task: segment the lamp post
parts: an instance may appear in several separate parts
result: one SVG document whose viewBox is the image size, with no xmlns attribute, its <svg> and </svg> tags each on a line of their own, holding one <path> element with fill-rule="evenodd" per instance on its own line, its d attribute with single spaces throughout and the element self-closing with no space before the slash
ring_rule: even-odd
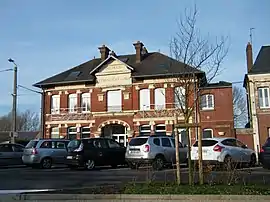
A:
<svg viewBox="0 0 270 202">
<path fill-rule="evenodd" d="M 14 64 L 13 71 L 14 71 L 13 84 L 13 91 L 12 95 L 13 99 L 12 112 L 12 121 L 11 138 L 11 143 L 15 143 L 16 128 L 17 122 L 16 124 L 17 116 L 17 66 L 14 60 L 10 58 L 8 60 L 9 62 Z"/>
</svg>

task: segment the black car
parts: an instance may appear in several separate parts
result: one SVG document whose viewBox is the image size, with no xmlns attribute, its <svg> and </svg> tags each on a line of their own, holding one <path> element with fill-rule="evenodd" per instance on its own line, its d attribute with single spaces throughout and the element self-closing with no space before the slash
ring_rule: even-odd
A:
<svg viewBox="0 0 270 202">
<path fill-rule="evenodd" d="M 263 168 L 270 169 L 270 136 L 266 141 L 262 147 L 260 151 L 259 158 L 261 165 L 262 163 Z"/>
<path fill-rule="evenodd" d="M 68 147 L 67 164 L 70 168 L 74 168 L 83 167 L 86 169 L 91 170 L 95 168 L 95 166 L 102 166 L 109 165 L 113 167 L 117 167 L 119 165 L 126 165 L 125 158 L 125 154 L 126 148 L 120 145 L 119 143 L 112 139 L 106 138 L 85 138 L 87 139 L 73 140 L 69 142 Z"/>
</svg>

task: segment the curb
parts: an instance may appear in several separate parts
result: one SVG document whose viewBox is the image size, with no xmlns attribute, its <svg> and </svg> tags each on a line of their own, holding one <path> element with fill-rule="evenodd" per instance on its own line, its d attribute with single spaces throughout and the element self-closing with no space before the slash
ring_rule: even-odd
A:
<svg viewBox="0 0 270 202">
<path fill-rule="evenodd" d="M 162 201 L 218 201 L 251 201 L 249 200 L 256 201 L 270 201 L 270 196 L 266 195 L 123 195 L 119 194 L 115 195 L 114 194 L 110 195 L 92 194 L 82 194 L 78 195 L 70 194 L 19 194 L 17 195 L 6 195 L 0 196 L 0 201 L 20 200 L 23 201 L 29 200 L 32 201 L 55 201 L 59 200 L 66 201 L 79 201 L 83 200 L 92 201 L 103 200 L 112 201 L 155 201 L 153 200 Z"/>
</svg>

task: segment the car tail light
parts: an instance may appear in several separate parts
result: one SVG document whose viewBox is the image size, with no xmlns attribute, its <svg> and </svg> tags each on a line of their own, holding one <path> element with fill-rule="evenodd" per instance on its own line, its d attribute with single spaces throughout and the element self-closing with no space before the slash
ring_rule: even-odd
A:
<svg viewBox="0 0 270 202">
<path fill-rule="evenodd" d="M 262 147 L 260 150 L 260 153 L 263 153 L 264 151 L 264 149 Z"/>
<path fill-rule="evenodd" d="M 34 155 L 38 154 L 37 150 L 38 149 L 34 148 L 32 150 L 32 155 Z"/>
<path fill-rule="evenodd" d="M 220 152 L 221 152 L 224 147 L 220 146 L 221 145 L 217 145 L 213 148 L 213 151 Z"/>
<path fill-rule="evenodd" d="M 149 152 L 150 150 L 150 145 L 145 145 L 143 149 L 144 152 Z"/>
</svg>

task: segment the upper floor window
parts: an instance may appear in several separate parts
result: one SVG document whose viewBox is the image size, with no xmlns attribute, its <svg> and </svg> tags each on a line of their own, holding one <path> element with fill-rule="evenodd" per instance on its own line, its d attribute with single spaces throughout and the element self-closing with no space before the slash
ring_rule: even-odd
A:
<svg viewBox="0 0 270 202">
<path fill-rule="evenodd" d="M 59 134 L 59 128 L 58 127 L 55 127 L 51 128 L 51 138 L 59 138 L 60 137 Z"/>
<path fill-rule="evenodd" d="M 158 110 L 165 109 L 165 89 L 163 88 L 157 88 L 156 87 L 154 96 L 155 98 L 155 109 Z"/>
<path fill-rule="evenodd" d="M 174 92 L 174 99 L 175 107 L 177 108 L 181 108 L 181 107 L 185 108 L 185 88 L 181 87 L 175 87 Z"/>
<path fill-rule="evenodd" d="M 265 87 L 261 87 L 263 88 L 258 88 L 258 92 L 259 106 L 261 108 L 268 108 L 270 107 L 269 102 L 270 102 L 269 97 L 269 88 Z"/>
<path fill-rule="evenodd" d="M 213 130 L 211 129 L 204 129 L 202 134 L 202 138 L 213 138 Z"/>
<path fill-rule="evenodd" d="M 110 112 L 118 112 L 122 110 L 122 95 L 121 90 L 116 90 L 114 91 L 108 91 L 107 94 L 107 111 Z"/>
<path fill-rule="evenodd" d="M 81 102 L 82 112 L 90 112 L 90 105 L 91 101 L 90 97 L 90 93 L 83 93 L 81 96 Z"/>
<path fill-rule="evenodd" d="M 59 113 L 60 111 L 60 95 L 52 95 L 51 100 L 51 113 L 54 114 Z"/>
<path fill-rule="evenodd" d="M 150 90 L 148 89 L 141 89 L 140 92 L 139 98 L 140 102 L 139 100 L 140 104 L 140 110 L 150 110 Z"/>
<path fill-rule="evenodd" d="M 77 103 L 77 94 L 69 94 L 68 99 L 69 112 L 75 112 L 76 111 Z"/>
<path fill-rule="evenodd" d="M 201 102 L 200 100 L 201 109 L 203 110 L 214 109 L 214 95 L 212 94 L 205 94 L 201 96 Z"/>
</svg>

